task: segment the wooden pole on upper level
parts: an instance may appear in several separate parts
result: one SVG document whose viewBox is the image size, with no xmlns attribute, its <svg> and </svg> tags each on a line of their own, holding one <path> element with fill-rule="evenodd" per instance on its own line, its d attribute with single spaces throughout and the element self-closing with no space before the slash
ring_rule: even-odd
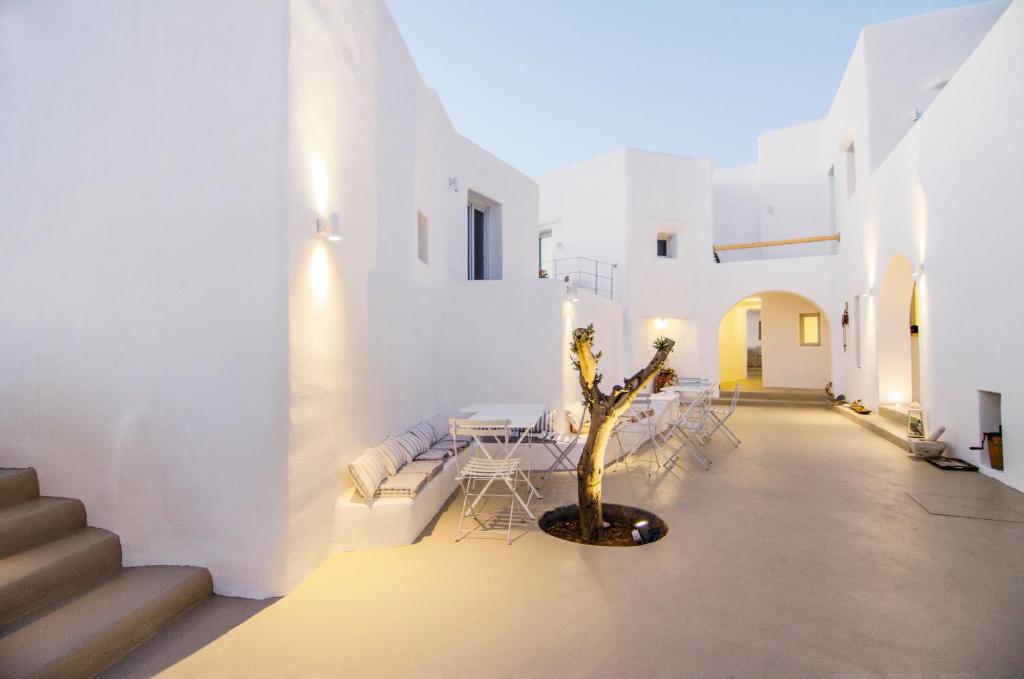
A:
<svg viewBox="0 0 1024 679">
<path fill-rule="evenodd" d="M 718 252 L 756 248 L 763 247 L 770 247 L 786 245 L 833 241 L 840 241 L 840 234 L 836 233 L 830 235 L 787 239 L 781 240 L 746 243 L 727 245 L 717 245 L 713 246 L 713 251 Z"/>
</svg>

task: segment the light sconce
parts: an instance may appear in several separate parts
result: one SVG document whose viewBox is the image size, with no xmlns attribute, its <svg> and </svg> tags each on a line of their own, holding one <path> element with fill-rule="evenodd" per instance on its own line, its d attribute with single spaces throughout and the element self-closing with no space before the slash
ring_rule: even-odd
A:
<svg viewBox="0 0 1024 679">
<path fill-rule="evenodd" d="M 869 288 L 867 291 L 858 295 L 861 299 L 866 299 L 870 297 L 873 293 L 873 289 Z"/>
<path fill-rule="evenodd" d="M 340 219 L 338 213 L 331 213 L 328 217 L 318 216 L 316 222 L 316 228 L 317 234 L 332 242 L 336 242 L 341 240 Z"/>
<path fill-rule="evenodd" d="M 911 274 L 911 278 L 916 281 L 920 279 L 924 272 L 924 267 L 923 263 L 913 267 Z"/>
<path fill-rule="evenodd" d="M 563 279 L 566 285 L 566 296 L 574 303 L 579 302 L 579 292 L 578 284 L 572 282 L 570 276 L 566 275 Z"/>
<path fill-rule="evenodd" d="M 656 329 L 660 330 L 665 328 L 667 324 L 666 318 L 659 318 L 661 317 L 655 319 L 654 324 Z"/>
</svg>

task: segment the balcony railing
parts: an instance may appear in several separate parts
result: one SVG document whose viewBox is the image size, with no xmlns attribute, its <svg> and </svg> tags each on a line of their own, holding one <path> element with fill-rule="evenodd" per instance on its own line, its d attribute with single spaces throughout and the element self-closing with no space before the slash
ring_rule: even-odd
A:
<svg viewBox="0 0 1024 679">
<path fill-rule="evenodd" d="M 544 262 L 540 272 L 540 277 L 564 280 L 568 276 L 568 282 L 582 290 L 586 290 L 613 300 L 614 292 L 614 271 L 617 265 L 585 257 L 569 257 Z"/>
</svg>

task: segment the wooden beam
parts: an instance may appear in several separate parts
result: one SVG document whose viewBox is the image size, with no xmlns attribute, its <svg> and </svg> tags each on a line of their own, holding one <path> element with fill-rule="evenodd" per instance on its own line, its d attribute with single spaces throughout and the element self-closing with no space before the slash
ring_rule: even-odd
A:
<svg viewBox="0 0 1024 679">
<path fill-rule="evenodd" d="M 767 241 L 726 245 L 717 245 L 713 246 L 714 251 L 718 252 L 766 247 L 832 241 L 840 241 L 840 233 L 830 235 L 787 239 L 771 241 Z"/>
</svg>

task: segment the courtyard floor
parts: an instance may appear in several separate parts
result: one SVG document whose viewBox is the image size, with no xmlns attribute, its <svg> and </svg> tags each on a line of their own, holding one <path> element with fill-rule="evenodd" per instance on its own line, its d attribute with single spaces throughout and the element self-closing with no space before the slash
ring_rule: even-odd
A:
<svg viewBox="0 0 1024 679">
<path fill-rule="evenodd" d="M 651 508 L 669 523 L 670 533 L 660 542 L 636 548 L 597 548 L 558 541 L 533 528 L 508 547 L 503 533 L 453 542 L 460 503 L 452 503 L 417 544 L 401 548 L 334 555 L 290 595 L 256 612 L 235 626 L 184 619 L 175 630 L 140 649 L 105 676 L 230 677 L 846 677 L 1024 677 L 1024 495 L 980 474 L 942 471 L 908 457 L 902 450 L 826 409 L 740 407 L 730 424 L 744 442 L 736 449 L 719 437 L 709 448 L 714 464 L 708 473 L 683 453 L 675 469 L 648 477 L 646 470 L 614 471 L 606 475 L 605 500 Z M 549 480 L 541 509 L 572 502 L 576 488 L 568 475 Z"/>
</svg>

